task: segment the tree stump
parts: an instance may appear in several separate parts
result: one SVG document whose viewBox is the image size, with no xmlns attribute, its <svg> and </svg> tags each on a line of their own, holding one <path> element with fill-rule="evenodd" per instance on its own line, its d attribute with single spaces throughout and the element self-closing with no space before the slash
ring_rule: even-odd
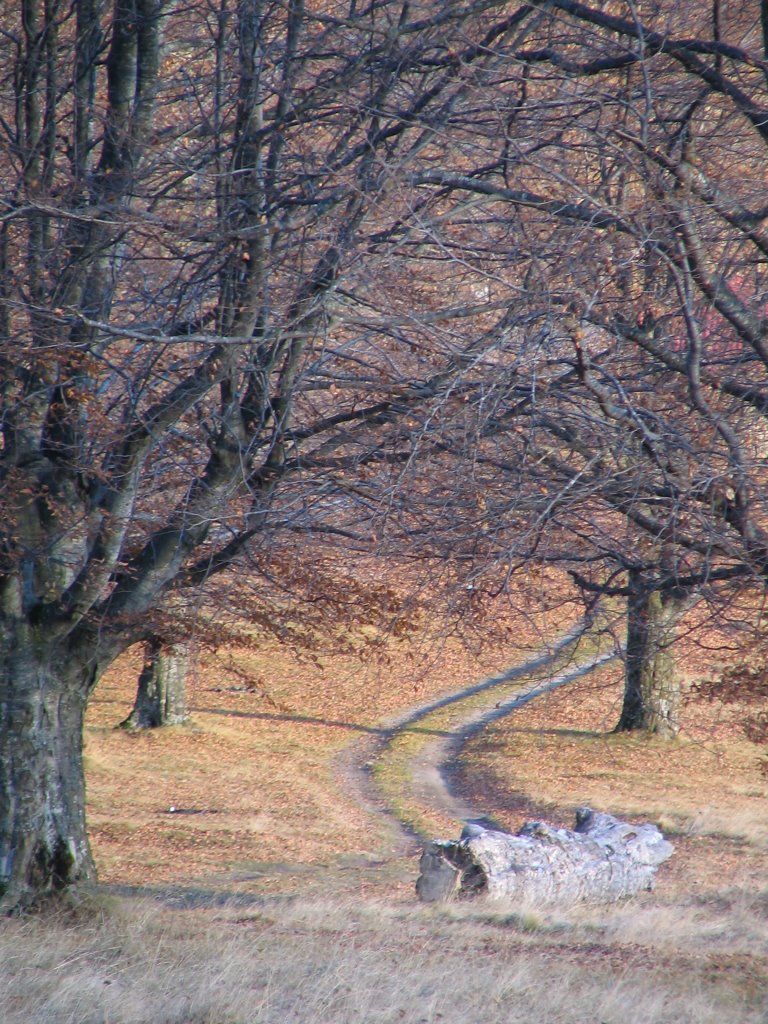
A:
<svg viewBox="0 0 768 1024">
<path fill-rule="evenodd" d="M 576 813 L 575 830 L 556 828 L 541 822 L 526 822 L 516 836 L 475 825 L 466 826 L 459 841 L 433 841 L 421 857 L 417 893 L 422 901 L 431 902 L 484 894 L 494 900 L 541 903 L 560 903 L 613 901 L 652 888 L 656 869 L 673 854 L 673 847 L 653 824 L 633 825 L 583 806 Z"/>
</svg>

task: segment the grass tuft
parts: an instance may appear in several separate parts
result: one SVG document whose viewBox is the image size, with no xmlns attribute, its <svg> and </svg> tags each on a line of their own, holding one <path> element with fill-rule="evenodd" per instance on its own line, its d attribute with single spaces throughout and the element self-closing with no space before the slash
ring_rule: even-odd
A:
<svg viewBox="0 0 768 1024">
<path fill-rule="evenodd" d="M 666 940 L 679 923 L 652 915 L 646 920 L 648 947 L 638 945 L 637 919 L 630 928 L 628 919 L 645 911 L 638 905 L 605 915 L 602 937 L 576 913 L 568 922 L 568 934 L 546 914 L 478 912 L 477 908 L 459 907 L 450 911 L 369 901 L 329 899 L 312 901 L 295 899 L 244 912 L 241 906 L 225 904 L 214 913 L 168 910 L 148 900 L 124 900 L 121 915 L 87 923 L 58 920 L 12 922 L 0 935 L 0 952 L 4 965 L 0 994 L 6 1024 L 138 1024 L 149 1020 L 170 1024 L 321 1024 L 398 1024 L 402 1021 L 456 1024 L 479 1020 L 493 1024 L 520 1024 L 536 1019 L 574 1024 L 597 1020 L 629 1024 L 714 1024 L 728 1020 L 757 1024 L 766 1008 L 765 991 L 759 989 L 757 959 L 731 955 L 731 972 L 717 970 L 727 957 L 722 933 L 716 953 L 699 952 L 689 955 L 685 971 L 670 971 Z M 688 940 L 710 916 L 708 908 L 690 908 Z"/>
</svg>

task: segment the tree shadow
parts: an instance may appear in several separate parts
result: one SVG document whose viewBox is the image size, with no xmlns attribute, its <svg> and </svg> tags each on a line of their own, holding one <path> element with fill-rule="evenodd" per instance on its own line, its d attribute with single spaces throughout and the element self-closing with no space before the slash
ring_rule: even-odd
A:
<svg viewBox="0 0 768 1024">
<path fill-rule="evenodd" d="M 232 717 L 299 724 L 343 729 L 380 737 L 387 739 L 402 732 L 411 732 L 444 737 L 451 735 L 449 731 L 433 729 L 412 725 L 385 727 L 370 726 L 359 723 L 302 715 L 284 713 L 252 712 L 201 707 L 195 707 L 190 710 L 194 713 L 218 715 L 224 717 Z"/>
<path fill-rule="evenodd" d="M 441 737 L 446 737 L 452 734 L 444 730 L 431 729 L 413 725 L 397 726 L 370 726 L 361 723 L 295 714 L 272 712 L 244 711 L 232 709 L 194 706 L 189 708 L 190 714 L 202 714 L 226 717 L 278 722 L 342 729 L 380 737 L 387 739 L 403 731 L 412 732 Z M 92 698 L 91 704 L 121 704 L 125 702 L 107 698 Z"/>
<path fill-rule="evenodd" d="M 605 731 L 583 730 L 567 728 L 525 727 L 511 727 L 506 730 L 507 734 L 563 737 L 589 739 L 606 739 L 615 734 L 611 731 Z"/>
</svg>

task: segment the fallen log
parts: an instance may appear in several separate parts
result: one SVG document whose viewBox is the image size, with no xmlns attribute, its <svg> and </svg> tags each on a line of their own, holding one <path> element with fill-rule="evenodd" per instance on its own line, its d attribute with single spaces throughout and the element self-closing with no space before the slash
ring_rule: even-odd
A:
<svg viewBox="0 0 768 1024">
<path fill-rule="evenodd" d="M 673 848 L 654 824 L 633 825 L 584 806 L 577 811 L 575 829 L 554 828 L 542 822 L 527 822 L 515 836 L 473 824 L 466 826 L 459 841 L 434 841 L 425 849 L 420 862 L 420 876 L 415 886 L 420 899 L 429 902 L 481 895 L 497 900 L 540 903 L 589 902 L 613 901 L 652 888 L 657 867 L 671 856 Z"/>
</svg>

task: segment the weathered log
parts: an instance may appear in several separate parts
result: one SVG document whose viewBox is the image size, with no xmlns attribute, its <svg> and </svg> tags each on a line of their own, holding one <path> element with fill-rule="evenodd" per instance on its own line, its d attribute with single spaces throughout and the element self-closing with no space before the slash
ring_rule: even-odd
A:
<svg viewBox="0 0 768 1024">
<path fill-rule="evenodd" d="M 576 830 L 555 828 L 541 822 L 526 822 L 516 836 L 471 824 L 466 826 L 459 841 L 433 841 L 422 855 L 416 889 L 421 900 L 430 902 L 483 894 L 494 900 L 541 903 L 559 903 L 612 901 L 652 888 L 657 867 L 672 855 L 673 847 L 653 824 L 634 825 L 584 807 L 576 811 Z"/>
</svg>

